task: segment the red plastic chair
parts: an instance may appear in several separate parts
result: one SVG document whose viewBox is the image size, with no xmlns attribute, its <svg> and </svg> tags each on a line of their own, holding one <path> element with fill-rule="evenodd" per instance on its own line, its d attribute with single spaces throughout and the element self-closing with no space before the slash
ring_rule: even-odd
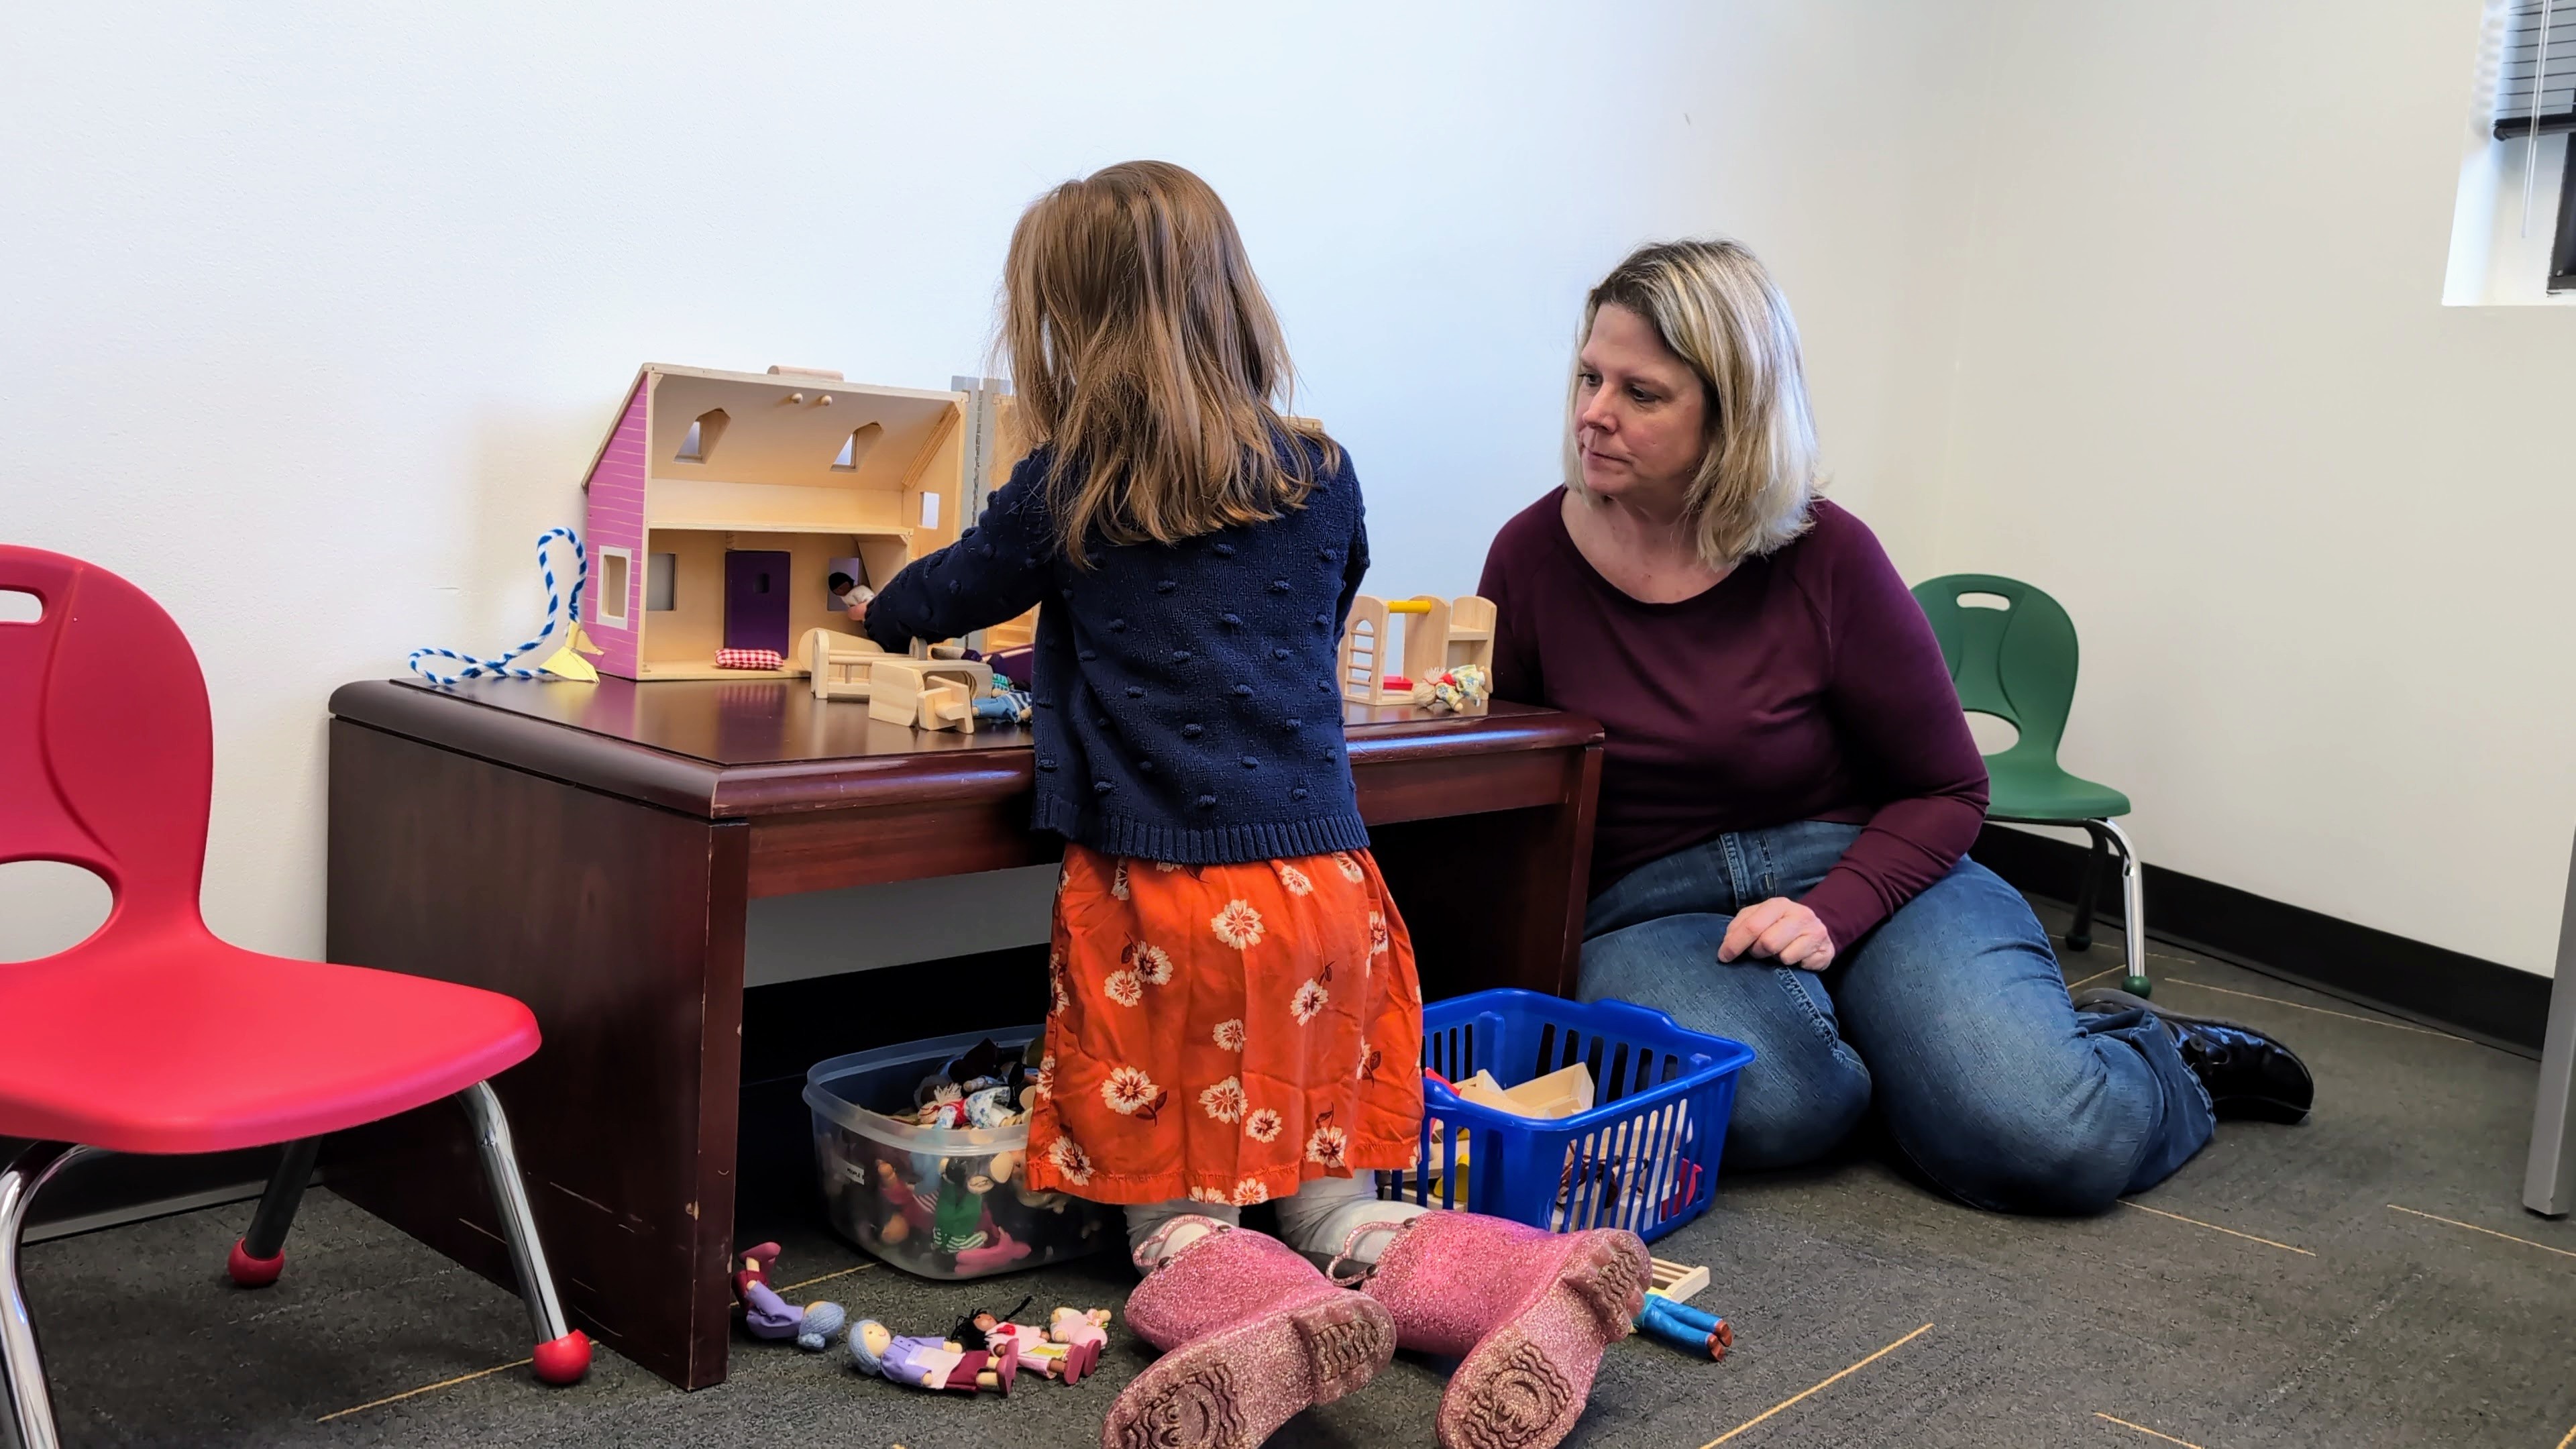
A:
<svg viewBox="0 0 2576 1449">
<path fill-rule="evenodd" d="M 0 589 L 34 594 L 43 611 L 33 622 L 0 622 L 0 862 L 61 861 L 98 873 L 115 894 L 109 919 L 85 942 L 45 959 L 0 965 L 0 1135 L 37 1139 L 0 1173 L 0 1358 L 20 1440 L 27 1449 L 54 1449 L 58 1442 L 42 1364 L 18 1277 L 18 1250 L 31 1199 L 57 1171 L 92 1152 L 205 1153 L 281 1143 L 291 1144 L 228 1268 L 247 1288 L 273 1283 L 283 1265 L 283 1243 L 322 1134 L 375 1121 L 453 1095 L 471 1116 L 536 1334 L 535 1372 L 548 1383 L 573 1383 L 588 1370 L 591 1344 L 564 1322 L 491 1078 L 537 1050 L 539 1027 L 524 1004 L 499 994 L 407 975 L 263 955 L 230 946 L 210 933 L 198 910 L 213 758 L 208 700 L 194 654 L 176 624 L 142 591 L 107 571 L 55 553 L 0 545 Z"/>
</svg>

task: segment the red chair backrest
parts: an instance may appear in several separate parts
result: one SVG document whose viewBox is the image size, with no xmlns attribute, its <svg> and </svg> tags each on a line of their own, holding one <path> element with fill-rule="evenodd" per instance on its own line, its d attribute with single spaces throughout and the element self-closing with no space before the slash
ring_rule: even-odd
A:
<svg viewBox="0 0 2576 1449">
<path fill-rule="evenodd" d="M 76 559 L 32 548 L 0 545 L 0 590 L 33 594 L 43 610 L 33 622 L 0 622 L 0 864 L 32 860 L 67 862 L 105 878 L 116 898 L 108 920 L 84 948 L 172 931 L 203 933 L 198 905 L 208 818 L 212 755 L 210 708 L 196 657 L 176 623 L 152 599 L 122 577 Z"/>
</svg>

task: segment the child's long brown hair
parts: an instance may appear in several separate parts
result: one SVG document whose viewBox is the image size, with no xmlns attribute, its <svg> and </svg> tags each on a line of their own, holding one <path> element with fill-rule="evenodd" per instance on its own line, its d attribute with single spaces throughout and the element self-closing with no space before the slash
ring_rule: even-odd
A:
<svg viewBox="0 0 2576 1449">
<path fill-rule="evenodd" d="M 1021 441 L 1029 448 L 1053 444 L 1055 461 L 1048 483 L 1062 549 L 1081 568 L 1085 540 L 1171 543 L 1300 507 L 1315 483 L 1316 451 L 1332 466 L 1338 451 L 1314 424 L 1286 416 L 1293 376 L 1282 334 L 1224 203 L 1200 177 L 1170 162 L 1142 161 L 1117 164 L 1053 189 L 1030 207 L 1015 228 L 1006 264 L 1003 341 L 1008 351 Z M 1281 445 L 1287 436 L 1314 441 L 1320 448 Z"/>
</svg>

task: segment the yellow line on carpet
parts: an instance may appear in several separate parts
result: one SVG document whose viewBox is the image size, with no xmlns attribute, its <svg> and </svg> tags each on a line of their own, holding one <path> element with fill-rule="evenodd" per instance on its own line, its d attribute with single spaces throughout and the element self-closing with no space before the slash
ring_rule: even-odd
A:
<svg viewBox="0 0 2576 1449">
<path fill-rule="evenodd" d="M 2075 989 L 2108 976 L 2121 974 L 2127 969 L 2124 965 L 2113 967 L 2084 978 L 2068 983 L 2068 989 L 2071 993 Z"/>
<path fill-rule="evenodd" d="M 866 1271 L 878 1266 L 874 1261 L 779 1287 L 773 1291 L 784 1293 L 834 1279 Z"/>
<path fill-rule="evenodd" d="M 531 1363 L 531 1359 L 522 1359 L 423 1386 L 321 1416 L 315 1422 L 326 1422 L 488 1376 Z"/>
<path fill-rule="evenodd" d="M 1934 1325 L 1928 1322 L 1912 1332 L 1872 1353 L 1855 1363 L 1729 1430 L 1700 1448 L 1713 1449 L 1752 1428 L 1930 1331 Z"/>
<path fill-rule="evenodd" d="M 2551 1246 L 2491 1229 L 2388 1203 L 2390 1209 L 2525 1245 L 2564 1257 L 2576 1257 L 2576 1252 Z M 2567 1443 L 2562 1443 L 2559 1449 L 2568 1449 Z"/>
<path fill-rule="evenodd" d="M 2185 1216 L 2122 1199 L 2123 1205 L 2188 1224 L 2311 1257 L 2316 1256 L 2312 1251 Z"/>
<path fill-rule="evenodd" d="M 2165 976 L 2163 982 L 2216 993 L 2264 1001 L 2297 1009 L 2418 1034 L 2430 1035 L 2449 1040 L 2467 1042 L 2467 1038 L 2422 1027 L 2318 1007 L 2271 996 L 2218 987 L 2178 977 Z"/>
<path fill-rule="evenodd" d="M 2570 1445 L 2576 1445 L 2576 1427 L 2571 1427 L 2566 1436 L 2560 1441 L 2556 1449 L 2570 1449 Z"/>
<path fill-rule="evenodd" d="M 2185 1449 L 2202 1449 L 2190 1442 L 2096 1410 L 2095 1417 L 2171 1443 L 2185 1446 Z M 2563 1444 L 2559 1449 L 2567 1449 Z"/>
</svg>

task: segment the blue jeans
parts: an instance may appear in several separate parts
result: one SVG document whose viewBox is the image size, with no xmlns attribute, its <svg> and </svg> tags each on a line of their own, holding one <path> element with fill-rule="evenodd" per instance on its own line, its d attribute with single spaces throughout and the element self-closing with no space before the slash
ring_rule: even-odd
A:
<svg viewBox="0 0 2576 1449">
<path fill-rule="evenodd" d="M 1615 998 L 1664 1010 L 1686 1027 L 1747 1042 L 1758 1054 L 1740 1080 L 1722 1162 L 1728 1167 L 1765 1168 L 1811 1161 L 1836 1147 L 1875 1100 L 1891 1138 L 1926 1177 L 1973 1206 L 2016 1213 L 2089 1213 L 2165 1179 L 2209 1140 L 2214 1125 L 2208 1097 L 2162 1025 L 2138 1012 L 2079 1017 L 2072 1009 L 2051 945 L 2025 901 L 1993 873 L 1966 859 L 1857 942 L 1840 942 L 1833 966 L 1822 974 L 1746 959 L 1720 964 L 1716 953 L 1734 912 L 1774 896 L 1798 897 L 1816 885 L 1858 835 L 1860 826 L 1807 822 L 1722 836 L 1655 861 L 1614 884 L 1588 907 L 1579 994 L 1586 1001 Z"/>
</svg>

